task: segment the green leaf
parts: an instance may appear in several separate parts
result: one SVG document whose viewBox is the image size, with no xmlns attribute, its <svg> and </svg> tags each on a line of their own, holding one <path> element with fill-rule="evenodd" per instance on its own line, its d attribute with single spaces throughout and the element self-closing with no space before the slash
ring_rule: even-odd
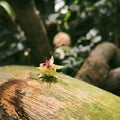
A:
<svg viewBox="0 0 120 120">
<path fill-rule="evenodd" d="M 64 66 L 56 65 L 55 64 L 56 68 L 56 69 L 60 69 L 64 68 Z"/>
<path fill-rule="evenodd" d="M 12 17 L 15 17 L 15 15 L 14 11 L 10 5 L 5 1 L 0 1 L 0 7 L 3 7 L 8 14 Z"/>
<path fill-rule="evenodd" d="M 68 19 L 69 19 L 71 15 L 71 11 L 68 11 L 64 18 L 64 22 L 68 21 Z"/>
</svg>

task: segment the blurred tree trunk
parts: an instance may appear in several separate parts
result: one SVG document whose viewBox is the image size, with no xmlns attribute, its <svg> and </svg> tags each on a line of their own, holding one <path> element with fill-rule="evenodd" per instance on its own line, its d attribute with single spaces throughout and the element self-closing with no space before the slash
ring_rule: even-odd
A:
<svg viewBox="0 0 120 120">
<path fill-rule="evenodd" d="M 35 4 L 38 10 L 40 11 L 42 19 L 45 20 L 42 22 L 44 22 L 48 35 L 48 36 L 50 43 L 51 47 L 53 44 L 53 38 L 58 31 L 57 28 L 59 21 L 55 20 L 54 21 L 49 19 L 50 15 L 55 13 L 54 6 L 55 8 L 55 0 L 34 0 L 35 2 Z"/>
<path fill-rule="evenodd" d="M 55 0 L 35 0 L 35 3 L 38 9 L 39 10 L 40 10 L 42 15 L 45 16 L 50 15 L 48 14 L 54 13 L 54 4 Z"/>
<path fill-rule="evenodd" d="M 50 45 L 48 39 L 47 34 L 42 21 L 39 13 L 36 9 L 34 3 L 34 1 L 32 0 L 7 0 L 14 10 L 16 14 L 16 19 L 17 17 L 18 22 L 23 30 L 24 30 L 26 36 L 29 41 L 27 42 L 29 42 L 29 46 L 30 46 L 32 50 L 31 51 L 31 61 L 32 59 L 31 63 L 35 65 L 40 64 L 38 63 L 45 61 L 43 60 L 49 57 L 50 57 L 50 51 L 51 53 Z"/>
</svg>

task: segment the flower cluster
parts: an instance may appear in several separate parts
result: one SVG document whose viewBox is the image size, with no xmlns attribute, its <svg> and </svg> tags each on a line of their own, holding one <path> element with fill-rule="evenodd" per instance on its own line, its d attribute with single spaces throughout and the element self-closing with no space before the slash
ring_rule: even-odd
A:
<svg viewBox="0 0 120 120">
<path fill-rule="evenodd" d="M 60 69 L 64 67 L 62 66 L 61 66 L 53 64 L 54 62 L 54 60 L 53 55 L 50 59 L 45 61 L 45 63 L 41 63 L 39 68 L 40 72 L 40 73 L 39 77 L 43 79 L 41 80 L 45 82 L 50 82 L 48 83 L 52 82 L 56 82 L 57 80 L 56 73 L 57 75 L 57 69 Z"/>
</svg>

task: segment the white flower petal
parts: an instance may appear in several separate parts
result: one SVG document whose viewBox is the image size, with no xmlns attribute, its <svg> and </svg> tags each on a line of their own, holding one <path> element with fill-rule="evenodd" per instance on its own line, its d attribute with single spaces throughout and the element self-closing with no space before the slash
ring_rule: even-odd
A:
<svg viewBox="0 0 120 120">
<path fill-rule="evenodd" d="M 53 56 L 51 56 L 50 61 L 51 65 L 52 64 L 54 63 L 54 59 Z"/>
</svg>

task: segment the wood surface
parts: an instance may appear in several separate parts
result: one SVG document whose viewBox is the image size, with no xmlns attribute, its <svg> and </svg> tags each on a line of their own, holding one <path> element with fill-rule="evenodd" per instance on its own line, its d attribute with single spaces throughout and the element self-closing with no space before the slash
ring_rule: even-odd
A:
<svg viewBox="0 0 120 120">
<path fill-rule="evenodd" d="M 54 83 L 50 85 L 46 83 L 41 82 L 41 80 L 37 77 L 39 73 L 39 70 L 34 67 L 24 66 L 3 66 L 5 67 L 0 67 L 0 120 L 120 120 L 120 98 L 110 93 L 79 80 L 70 77 L 61 73 L 57 74 L 58 78 L 57 83 Z"/>
</svg>

